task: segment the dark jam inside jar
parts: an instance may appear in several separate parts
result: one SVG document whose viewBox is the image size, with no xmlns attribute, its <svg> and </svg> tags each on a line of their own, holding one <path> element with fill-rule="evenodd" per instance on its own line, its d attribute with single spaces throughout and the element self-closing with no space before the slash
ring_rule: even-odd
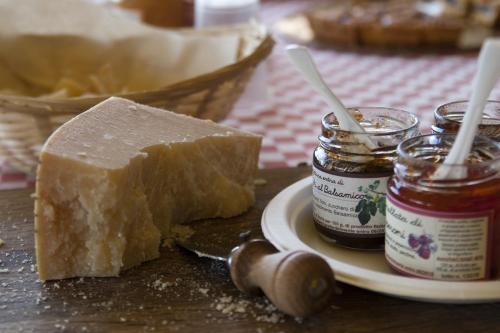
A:
<svg viewBox="0 0 500 333">
<path fill-rule="evenodd" d="M 367 133 L 357 133 L 340 130 L 334 114 L 327 114 L 322 120 L 322 133 L 319 137 L 320 144 L 315 150 L 313 156 L 313 220 L 316 228 L 323 239 L 345 247 L 372 250 L 383 249 L 385 224 L 385 201 L 387 180 L 393 173 L 393 162 L 396 157 L 396 147 L 402 140 L 418 135 L 418 120 L 413 114 L 399 110 L 383 108 L 357 108 L 351 110 Z"/>
<path fill-rule="evenodd" d="M 435 173 L 447 155 L 455 139 L 455 135 L 428 135 L 410 139 L 402 143 L 398 149 L 399 154 L 395 167 L 395 175 L 389 180 L 387 194 L 387 220 L 385 253 L 387 261 L 393 269 L 406 275 L 431 279 L 455 281 L 480 280 L 499 276 L 500 262 L 500 144 L 485 137 L 476 137 L 472 150 L 465 164 L 449 166 L 455 174 L 461 175 L 458 179 L 435 179 Z"/>
<path fill-rule="evenodd" d="M 434 134 L 457 134 L 468 106 L 468 101 L 456 101 L 439 106 L 434 113 L 434 123 L 432 126 L 432 130 Z M 491 100 L 486 103 L 482 120 L 478 127 L 478 133 L 496 141 L 500 141 L 500 101 L 495 101 Z"/>
</svg>

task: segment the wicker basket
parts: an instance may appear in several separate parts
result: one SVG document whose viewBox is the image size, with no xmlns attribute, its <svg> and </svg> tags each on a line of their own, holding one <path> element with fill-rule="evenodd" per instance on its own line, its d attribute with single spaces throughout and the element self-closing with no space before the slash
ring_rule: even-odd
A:
<svg viewBox="0 0 500 333">
<path fill-rule="evenodd" d="M 226 117 L 239 97 L 257 65 L 269 55 L 272 49 L 274 42 L 264 27 L 256 24 L 234 27 L 224 27 L 208 29 L 201 31 L 185 30 L 181 33 L 215 35 L 238 31 L 241 36 L 241 40 L 238 52 L 238 61 L 215 71 L 180 82 L 171 85 L 159 90 L 124 94 L 119 96 L 141 103 L 205 119 L 220 120 Z M 0 95 L 0 157 L 8 160 L 11 165 L 27 173 L 33 172 L 38 160 L 38 154 L 43 144 L 53 131 L 69 119 L 108 98 L 109 96 L 78 97 L 74 98 L 52 99 Z"/>
</svg>

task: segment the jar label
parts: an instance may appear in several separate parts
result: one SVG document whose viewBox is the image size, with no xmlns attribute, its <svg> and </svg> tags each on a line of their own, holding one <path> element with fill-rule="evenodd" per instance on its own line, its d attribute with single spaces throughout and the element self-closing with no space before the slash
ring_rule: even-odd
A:
<svg viewBox="0 0 500 333">
<path fill-rule="evenodd" d="M 491 243 L 489 239 L 493 212 L 488 211 L 469 213 L 443 213 L 413 208 L 388 195 L 387 208 L 387 221 L 385 241 L 385 252 L 386 258 L 393 268 L 405 274 L 425 278 L 456 281 L 484 279 L 489 278 L 489 262 L 488 249 Z"/>
<path fill-rule="evenodd" d="M 386 197 L 387 183 L 389 177 L 359 177 L 361 178 L 341 176 L 325 172 L 314 166 L 313 167 L 313 215 L 316 222 L 329 230 L 350 234 L 354 237 L 365 237 L 368 235 L 375 237 L 383 235 L 385 230 Z"/>
</svg>

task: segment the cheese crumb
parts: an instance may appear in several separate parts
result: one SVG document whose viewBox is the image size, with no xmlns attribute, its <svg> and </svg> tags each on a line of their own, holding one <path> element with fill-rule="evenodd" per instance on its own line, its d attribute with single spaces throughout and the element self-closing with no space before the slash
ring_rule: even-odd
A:
<svg viewBox="0 0 500 333">
<path fill-rule="evenodd" d="M 61 324 L 55 324 L 54 327 L 59 329 L 63 331 L 66 329 L 66 326 Z"/>
<path fill-rule="evenodd" d="M 279 322 L 282 318 L 283 317 L 281 314 L 275 313 L 273 313 L 269 315 L 264 315 L 256 317 L 256 320 L 260 322 L 266 322 L 275 324 Z"/>
<path fill-rule="evenodd" d="M 174 282 L 170 282 L 168 281 L 164 282 L 160 279 L 156 279 L 151 285 L 152 288 L 159 291 L 163 291 L 169 287 L 171 287 L 175 285 L 175 283 Z"/>
<path fill-rule="evenodd" d="M 265 185 L 267 184 L 267 180 L 262 178 L 258 178 L 254 180 L 254 185 L 259 186 Z"/>
<path fill-rule="evenodd" d="M 215 299 L 214 303 L 211 304 L 211 307 L 232 319 L 239 318 L 244 318 L 250 316 L 252 316 L 256 321 L 274 324 L 284 322 L 286 316 L 271 303 L 267 299 L 263 299 L 263 303 L 259 301 L 254 303 L 246 299 L 238 300 L 230 296 L 224 295 Z M 296 317 L 296 322 L 301 323 L 301 318 Z M 211 317 L 208 314 L 207 317 Z M 256 312 L 254 306 L 257 310 Z"/>
<path fill-rule="evenodd" d="M 177 239 L 181 240 L 185 240 L 189 238 L 190 236 L 194 234 L 194 230 L 190 227 L 189 226 L 177 225 L 173 225 L 170 230 L 171 234 L 162 241 L 162 247 L 170 248 L 175 244 L 175 240 Z"/>
<path fill-rule="evenodd" d="M 8 273 L 9 271 L 9 269 L 3 268 L 5 269 L 0 269 L 0 273 Z"/>
</svg>

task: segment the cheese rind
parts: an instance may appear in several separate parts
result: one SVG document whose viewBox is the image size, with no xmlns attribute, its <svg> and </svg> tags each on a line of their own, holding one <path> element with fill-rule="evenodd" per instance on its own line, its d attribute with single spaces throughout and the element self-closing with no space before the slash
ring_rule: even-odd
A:
<svg viewBox="0 0 500 333">
<path fill-rule="evenodd" d="M 122 270 L 159 256 L 160 238 L 168 236 L 171 225 L 203 218 L 235 216 L 248 209 L 254 203 L 253 178 L 256 169 L 261 137 L 201 120 L 133 103 L 124 99 L 110 98 L 62 126 L 49 138 L 42 150 L 37 175 L 35 213 L 36 249 L 39 278 L 45 280 L 82 276 L 117 276 Z"/>
</svg>

